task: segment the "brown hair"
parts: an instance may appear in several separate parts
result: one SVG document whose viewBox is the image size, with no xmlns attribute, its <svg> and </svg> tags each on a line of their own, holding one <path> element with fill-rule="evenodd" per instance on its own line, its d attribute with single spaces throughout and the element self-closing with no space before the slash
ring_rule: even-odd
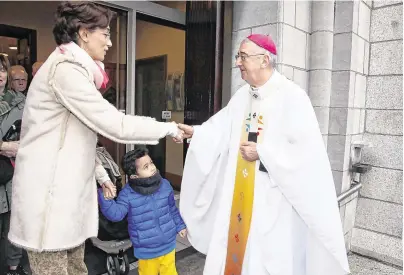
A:
<svg viewBox="0 0 404 275">
<path fill-rule="evenodd" d="M 10 64 L 8 59 L 6 55 L 2 54 L 0 54 L 0 71 L 4 71 L 3 70 L 7 72 L 7 82 L 5 87 L 8 88 L 10 88 L 10 82 L 11 84 L 10 75 Z"/>
<path fill-rule="evenodd" d="M 107 8 L 89 1 L 80 2 L 76 1 L 71 2 L 63 2 L 58 6 L 55 17 L 55 25 L 53 29 L 54 37 L 57 45 L 73 42 L 77 43 L 78 35 L 79 28 L 85 28 L 91 31 L 99 28 L 104 29 L 108 27 L 115 13 Z"/>
</svg>

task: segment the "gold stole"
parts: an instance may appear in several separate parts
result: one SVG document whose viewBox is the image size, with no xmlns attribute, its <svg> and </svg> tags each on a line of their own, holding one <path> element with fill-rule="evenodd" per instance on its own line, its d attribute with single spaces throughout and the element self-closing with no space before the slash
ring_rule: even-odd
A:
<svg viewBox="0 0 404 275">
<path fill-rule="evenodd" d="M 249 234 L 253 208 L 256 161 L 252 162 L 249 162 L 243 159 L 239 151 L 236 172 L 236 176 L 233 196 L 229 230 L 226 263 L 224 275 L 241 275 L 243 261 Z M 257 141 L 259 144 L 262 139 L 262 127 L 264 126 L 262 114 L 255 113 L 251 114 L 251 112 L 257 109 L 252 106 L 247 113 L 248 115 L 244 121 L 240 142 L 248 141 L 249 132 L 252 130 L 258 134 Z M 256 104 L 261 103 L 257 99 Z"/>
</svg>

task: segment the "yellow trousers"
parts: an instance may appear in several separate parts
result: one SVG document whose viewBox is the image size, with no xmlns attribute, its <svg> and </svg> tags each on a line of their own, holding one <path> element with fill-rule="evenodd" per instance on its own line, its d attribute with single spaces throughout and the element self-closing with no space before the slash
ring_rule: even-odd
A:
<svg viewBox="0 0 404 275">
<path fill-rule="evenodd" d="M 165 255 L 156 258 L 150 259 L 139 259 L 138 263 L 138 267 L 139 275 L 178 275 L 175 264 L 175 248 L 173 251 Z"/>
</svg>

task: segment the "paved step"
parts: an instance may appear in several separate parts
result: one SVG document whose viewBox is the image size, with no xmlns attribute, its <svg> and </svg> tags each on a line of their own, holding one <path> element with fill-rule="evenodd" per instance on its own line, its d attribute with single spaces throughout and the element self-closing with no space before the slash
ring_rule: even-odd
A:
<svg viewBox="0 0 404 275">
<path fill-rule="evenodd" d="M 351 249 L 352 252 L 369 257 L 380 260 L 380 261 L 392 264 L 403 267 L 403 261 L 402 240 L 403 239 L 363 229 L 354 228 L 352 232 Z"/>
<path fill-rule="evenodd" d="M 362 257 L 358 255 L 352 254 L 348 258 L 351 271 L 352 275 L 402 275 L 403 273 L 401 269 L 384 264 L 368 258 Z"/>
<path fill-rule="evenodd" d="M 371 259 L 367 258 L 354 254 L 350 254 L 348 258 L 351 271 L 351 275 L 399 275 L 403 274 L 401 269 L 388 265 L 381 263 Z M 202 275 L 205 262 L 205 256 L 197 252 L 193 248 L 189 248 L 183 256 L 179 255 L 181 252 L 177 254 L 177 262 L 176 262 L 178 274 L 181 275 Z M 135 270 L 130 273 L 130 275 L 138 275 L 137 270 Z"/>
<path fill-rule="evenodd" d="M 403 266 L 402 245 L 403 217 L 403 206 L 395 202 L 390 202 L 381 200 L 381 195 L 368 189 L 367 195 L 379 198 L 377 199 L 371 198 L 359 197 L 356 211 L 355 226 L 352 231 L 351 246 L 351 251 L 380 261 L 399 266 Z"/>
<path fill-rule="evenodd" d="M 355 227 L 369 230 L 397 237 L 402 239 L 403 219 L 403 206 L 398 204 L 382 201 L 371 199 L 363 198 L 359 198 L 357 208 L 356 214 Z"/>
</svg>

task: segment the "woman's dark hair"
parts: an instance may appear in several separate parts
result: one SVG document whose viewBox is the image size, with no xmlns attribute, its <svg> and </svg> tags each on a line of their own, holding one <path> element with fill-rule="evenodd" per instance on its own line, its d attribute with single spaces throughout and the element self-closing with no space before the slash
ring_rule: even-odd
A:
<svg viewBox="0 0 404 275">
<path fill-rule="evenodd" d="M 80 28 L 85 28 L 92 31 L 98 28 L 104 29 L 108 27 L 115 13 L 107 8 L 89 1 L 75 1 L 71 2 L 63 2 L 58 6 L 55 17 L 55 25 L 53 29 L 54 37 L 57 45 L 73 42 L 78 43 L 78 32 Z"/>
<path fill-rule="evenodd" d="M 4 71 L 7 72 L 7 81 L 5 87 L 8 88 L 11 82 L 10 77 L 10 64 L 8 59 L 6 55 L 2 54 L 0 54 L 0 71 Z"/>
<path fill-rule="evenodd" d="M 148 149 L 144 147 L 141 147 L 134 150 L 128 152 L 123 156 L 122 161 L 122 168 L 126 175 L 135 175 L 137 172 L 135 161 L 149 154 L 149 153 Z"/>
</svg>

